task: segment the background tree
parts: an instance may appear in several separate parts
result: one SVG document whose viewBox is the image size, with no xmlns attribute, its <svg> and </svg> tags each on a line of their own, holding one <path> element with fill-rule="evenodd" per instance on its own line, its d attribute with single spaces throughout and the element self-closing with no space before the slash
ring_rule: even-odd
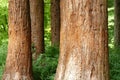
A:
<svg viewBox="0 0 120 80">
<path fill-rule="evenodd" d="M 29 7 L 29 0 L 9 0 L 9 38 L 8 51 L 6 63 L 5 69 L 2 80 L 32 80 L 32 69 L 31 52 L 31 26 L 30 22 Z"/>
<path fill-rule="evenodd" d="M 56 75 L 55 80 L 109 80 L 108 69 L 108 46 L 107 19 L 107 0 L 95 0 L 97 1 L 89 0 L 61 0 L 61 5 L 60 3 L 61 9 L 61 22 L 60 47 L 60 54 L 58 66 Z"/>
<path fill-rule="evenodd" d="M 51 0 L 51 35 L 52 33 L 51 37 L 51 41 L 52 45 L 59 45 L 60 41 L 60 0 Z"/>
<path fill-rule="evenodd" d="M 114 34 L 115 46 L 117 46 L 115 47 L 120 46 L 120 0 L 114 0 L 115 6 L 115 21 Z"/>
<path fill-rule="evenodd" d="M 31 28 L 32 36 L 32 46 L 35 48 L 34 57 L 37 58 L 39 54 L 44 52 L 44 1 L 42 0 L 30 0 L 30 7 L 31 21 L 31 26 L 32 30 Z"/>
</svg>

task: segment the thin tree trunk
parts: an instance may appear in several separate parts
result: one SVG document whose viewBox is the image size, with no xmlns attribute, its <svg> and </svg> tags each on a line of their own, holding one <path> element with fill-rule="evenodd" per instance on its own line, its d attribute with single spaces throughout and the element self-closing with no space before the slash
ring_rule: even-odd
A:
<svg viewBox="0 0 120 80">
<path fill-rule="evenodd" d="M 107 19 L 107 0 L 61 0 L 60 7 L 61 5 L 61 23 L 60 42 L 60 52 L 59 61 L 55 78 L 55 80 L 109 80 L 109 74 L 108 76 L 109 71 L 108 64 L 108 42 Z"/>
<path fill-rule="evenodd" d="M 9 0 L 9 38 L 8 51 L 6 63 L 5 70 L 3 75 L 2 80 L 33 80 L 32 75 L 32 68 L 31 51 L 31 26 L 30 22 L 29 7 L 29 0 Z"/>
<path fill-rule="evenodd" d="M 51 37 L 51 41 L 52 45 L 59 45 L 60 41 L 60 0 L 51 0 L 51 33 L 52 33 Z"/>
<path fill-rule="evenodd" d="M 114 31 L 115 37 L 114 41 L 115 39 L 115 44 L 116 48 L 118 46 L 120 46 L 120 0 L 115 0 L 115 26 Z"/>
<path fill-rule="evenodd" d="M 31 25 L 32 31 L 31 29 L 32 33 L 32 37 L 31 37 L 32 39 L 32 43 L 35 49 L 35 50 L 34 54 L 35 52 L 34 56 L 36 59 L 39 55 L 39 54 L 44 52 L 44 1 L 42 0 L 30 0 L 30 7 L 31 21 Z"/>
</svg>

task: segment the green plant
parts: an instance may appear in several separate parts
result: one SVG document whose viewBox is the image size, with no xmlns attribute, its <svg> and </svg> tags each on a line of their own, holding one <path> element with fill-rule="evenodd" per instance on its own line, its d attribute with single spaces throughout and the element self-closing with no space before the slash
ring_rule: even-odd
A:
<svg viewBox="0 0 120 80">
<path fill-rule="evenodd" d="M 1 45 L 3 41 L 4 43 L 4 39 L 5 41 L 8 37 L 7 35 L 8 25 L 8 19 L 7 21 L 8 15 L 8 8 L 7 4 L 8 2 L 7 1 L 9 0 L 0 0 L 0 45 Z"/>
<path fill-rule="evenodd" d="M 46 48 L 46 52 L 45 53 L 40 55 L 36 61 L 33 61 L 33 72 L 34 80 L 53 80 L 54 78 L 54 77 L 56 70 L 57 65 L 58 57 L 59 50 L 58 47 L 55 47 L 51 46 L 53 47 L 48 47 Z"/>
<path fill-rule="evenodd" d="M 50 0 L 44 0 L 44 25 L 45 29 L 44 33 L 45 31 L 44 38 L 45 42 L 45 46 L 50 46 L 51 33 L 50 22 Z"/>
<path fill-rule="evenodd" d="M 107 0 L 108 2 L 108 8 L 113 7 L 114 3 L 114 0 Z"/>
<path fill-rule="evenodd" d="M 120 80 L 120 75 L 119 77 L 120 73 L 120 50 L 119 50 L 116 48 L 112 50 L 111 49 L 109 57 L 110 71 L 110 79 L 113 80 Z"/>
<path fill-rule="evenodd" d="M 8 21 L 7 19 L 8 17 L 8 2 L 7 1 L 9 0 L 0 0 L 0 31 L 5 30 L 3 31 L 7 31 L 8 26 L 7 28 Z"/>
<path fill-rule="evenodd" d="M 2 45 L 0 47 L 0 80 L 2 76 L 2 75 L 5 65 L 6 58 L 7 50 L 7 42 L 6 42 L 2 43 Z"/>
</svg>

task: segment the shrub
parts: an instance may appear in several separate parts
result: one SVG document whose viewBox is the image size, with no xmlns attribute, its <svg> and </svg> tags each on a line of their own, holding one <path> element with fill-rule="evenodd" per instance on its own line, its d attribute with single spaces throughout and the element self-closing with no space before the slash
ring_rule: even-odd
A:
<svg viewBox="0 0 120 80">
<path fill-rule="evenodd" d="M 54 77 L 56 70 L 58 60 L 58 56 L 59 50 L 57 47 L 48 47 L 47 46 L 46 51 L 45 53 L 40 55 L 36 61 L 33 61 L 33 72 L 34 80 L 53 80 L 54 78 Z"/>
</svg>

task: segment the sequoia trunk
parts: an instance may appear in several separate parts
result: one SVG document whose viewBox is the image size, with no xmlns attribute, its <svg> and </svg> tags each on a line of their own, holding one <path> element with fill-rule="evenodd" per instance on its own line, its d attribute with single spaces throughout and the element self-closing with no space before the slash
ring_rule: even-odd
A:
<svg viewBox="0 0 120 80">
<path fill-rule="evenodd" d="M 34 53 L 34 57 L 37 58 L 39 54 L 44 52 L 44 1 L 42 0 L 30 0 L 30 7 L 31 21 L 31 26 L 32 30 L 31 28 L 32 38 L 31 36 L 32 40 L 32 46 L 35 48 L 34 51 L 35 49 Z"/>
<path fill-rule="evenodd" d="M 115 0 L 115 26 L 114 31 L 115 37 L 114 41 L 115 39 L 115 44 L 116 48 L 118 46 L 120 46 L 120 0 Z"/>
<path fill-rule="evenodd" d="M 61 23 L 60 42 L 60 52 L 59 61 L 55 78 L 55 80 L 109 80 L 109 74 L 108 76 L 109 71 L 108 64 L 108 42 L 107 19 L 107 0 L 61 0 L 60 6 L 61 12 Z"/>
<path fill-rule="evenodd" d="M 31 52 L 31 26 L 30 22 L 29 7 L 29 0 L 9 0 L 9 37 L 8 52 L 7 56 L 5 69 L 2 80 L 33 80 L 32 75 L 32 69 Z"/>
<path fill-rule="evenodd" d="M 59 45 L 60 41 L 60 0 L 51 0 L 51 34 L 52 32 L 51 38 L 52 40 L 51 41 L 52 45 Z"/>
</svg>

